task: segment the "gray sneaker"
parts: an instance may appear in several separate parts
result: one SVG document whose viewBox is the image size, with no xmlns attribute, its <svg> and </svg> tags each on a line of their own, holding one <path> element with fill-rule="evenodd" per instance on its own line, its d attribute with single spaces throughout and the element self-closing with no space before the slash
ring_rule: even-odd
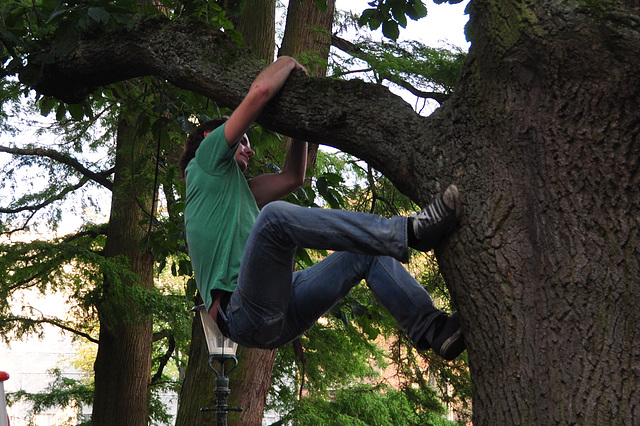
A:
<svg viewBox="0 0 640 426">
<path fill-rule="evenodd" d="M 428 205 L 421 210 L 410 215 L 412 221 L 413 229 L 417 242 L 411 245 L 414 248 L 421 251 L 427 251 L 431 250 L 444 234 L 451 230 L 454 225 L 461 214 L 462 208 L 458 191 L 456 185 L 449 185 L 443 193 Z"/>
<path fill-rule="evenodd" d="M 458 313 L 455 313 L 447 316 L 438 334 L 434 339 L 431 346 L 435 353 L 447 360 L 452 360 L 459 356 L 466 348 L 463 333 L 459 323 Z"/>
</svg>

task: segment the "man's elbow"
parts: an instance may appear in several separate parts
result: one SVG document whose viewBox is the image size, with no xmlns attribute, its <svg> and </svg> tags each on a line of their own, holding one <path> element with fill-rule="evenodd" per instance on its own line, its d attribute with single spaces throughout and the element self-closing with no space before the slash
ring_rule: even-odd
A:
<svg viewBox="0 0 640 426">
<path fill-rule="evenodd" d="M 288 184 L 289 193 L 290 193 L 296 190 L 303 185 L 305 176 L 295 175 L 297 176 L 294 176 L 290 177 Z"/>
<path fill-rule="evenodd" d="M 252 101 L 263 105 L 267 103 L 271 99 L 273 95 L 272 89 L 269 85 L 262 82 L 254 82 L 250 88 L 250 90 L 247 96 Z"/>
</svg>

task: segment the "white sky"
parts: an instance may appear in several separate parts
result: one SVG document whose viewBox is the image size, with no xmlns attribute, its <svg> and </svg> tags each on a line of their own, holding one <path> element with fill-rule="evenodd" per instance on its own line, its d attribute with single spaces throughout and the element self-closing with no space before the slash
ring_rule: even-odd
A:
<svg viewBox="0 0 640 426">
<path fill-rule="evenodd" d="M 465 0 L 457 4 L 437 4 L 430 0 L 422 0 L 428 12 L 427 16 L 417 21 L 407 19 L 407 28 L 400 28 L 399 41 L 417 40 L 430 47 L 451 50 L 455 47 L 468 51 L 470 44 L 466 39 L 464 29 L 469 17 L 464 13 L 469 0 Z M 439 105 L 434 100 L 418 98 L 395 85 L 384 82 L 383 85 L 387 86 L 391 92 L 401 97 L 408 103 L 421 115 L 426 116 L 431 114 Z M 336 6 L 337 10 L 350 11 L 359 16 L 366 9 L 372 7 L 367 4 L 372 0 L 336 0 Z M 372 37 L 374 41 L 384 39 L 380 28 L 374 32 Z"/>
<path fill-rule="evenodd" d="M 423 0 L 428 12 L 427 16 L 417 21 L 408 19 L 407 29 L 400 28 L 400 40 L 419 40 L 432 47 L 446 47 L 450 44 L 468 50 L 469 45 L 464 34 L 464 27 L 468 20 L 468 16 L 464 12 L 469 0 L 465 0 L 460 3 L 452 5 L 447 3 L 443 4 L 436 4 L 429 0 Z M 370 7 L 367 3 L 371 0 L 337 0 L 336 5 L 337 9 L 348 10 L 358 14 Z M 380 28 L 377 32 L 382 37 Z"/>
</svg>

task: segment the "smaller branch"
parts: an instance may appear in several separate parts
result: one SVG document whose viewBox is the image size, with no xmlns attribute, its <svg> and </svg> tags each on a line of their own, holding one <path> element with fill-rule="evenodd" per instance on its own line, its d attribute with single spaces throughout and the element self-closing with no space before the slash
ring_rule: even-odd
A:
<svg viewBox="0 0 640 426">
<path fill-rule="evenodd" d="M 397 77 L 397 76 L 390 75 L 383 78 L 400 86 L 419 98 L 432 99 L 441 104 L 449 97 L 444 93 L 429 91 L 431 92 L 422 91 L 416 88 L 409 83 Z"/>
<path fill-rule="evenodd" d="M 67 154 L 55 150 L 35 148 L 36 149 L 24 149 L 4 146 L 0 146 L 0 152 L 5 152 L 17 155 L 29 155 L 47 157 L 71 167 L 85 176 L 102 185 L 112 191 L 113 183 L 106 178 L 106 175 L 110 174 L 113 169 L 98 173 L 92 171 L 83 166 L 79 161 Z"/>
<path fill-rule="evenodd" d="M 448 98 L 448 95 L 438 92 L 428 92 L 419 90 L 408 82 L 396 76 L 390 75 L 383 76 L 383 78 L 404 88 L 417 97 L 421 98 L 432 99 L 441 104 Z M 364 51 L 351 42 L 332 34 L 331 44 L 342 51 L 366 62 L 368 62 Z"/>
<path fill-rule="evenodd" d="M 165 329 L 160 332 L 153 334 L 153 343 L 161 339 L 166 338 L 168 339 L 168 348 L 164 355 L 160 359 L 160 364 L 157 371 L 151 379 L 150 384 L 154 385 L 158 384 L 162 376 L 163 371 L 171 357 L 176 347 L 176 342 L 174 337 L 170 330 Z"/>
<path fill-rule="evenodd" d="M 10 291 L 14 291 L 18 289 L 24 289 L 33 287 L 43 282 L 43 277 L 45 277 L 49 271 L 40 271 L 40 272 L 27 278 L 15 283 L 15 284 L 9 286 L 8 289 Z"/>
<path fill-rule="evenodd" d="M 100 235 L 106 235 L 107 231 L 108 225 L 102 225 L 96 230 L 88 230 L 79 232 L 71 235 L 67 235 L 64 239 L 64 243 L 69 243 L 77 239 L 81 238 L 85 236 L 93 237 L 94 238 Z"/>
<path fill-rule="evenodd" d="M 39 204 L 30 206 L 24 206 L 12 209 L 4 208 L 0 208 L 0 213 L 13 214 L 25 211 L 35 212 L 55 202 L 64 198 L 67 194 L 76 190 L 80 188 L 89 181 L 89 178 L 83 177 L 78 184 L 71 186 L 66 187 L 66 188 L 56 195 L 50 198 Z"/>
<path fill-rule="evenodd" d="M 35 216 L 36 212 L 34 211 L 33 213 L 32 211 L 28 218 L 25 219 L 24 223 L 20 227 L 6 231 L 0 232 L 0 235 L 9 235 L 9 236 L 15 233 L 21 232 L 26 230 L 28 225 L 31 220 Z"/>
<path fill-rule="evenodd" d="M 49 324 L 57 327 L 61 329 L 72 333 L 81 337 L 83 337 L 92 342 L 98 344 L 99 340 L 86 333 L 82 332 L 53 319 L 47 318 L 43 316 L 42 318 L 36 319 L 24 317 L 14 317 L 8 321 L 22 322 L 36 324 Z"/>
</svg>

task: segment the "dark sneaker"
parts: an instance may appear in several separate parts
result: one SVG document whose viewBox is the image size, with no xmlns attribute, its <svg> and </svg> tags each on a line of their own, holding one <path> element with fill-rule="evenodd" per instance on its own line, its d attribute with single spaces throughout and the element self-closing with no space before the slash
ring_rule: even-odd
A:
<svg viewBox="0 0 640 426">
<path fill-rule="evenodd" d="M 431 250 L 444 234 L 451 230 L 462 212 L 462 208 L 458 191 L 456 185 L 450 185 L 446 189 L 442 195 L 441 195 L 421 210 L 410 215 L 412 222 L 414 234 L 417 241 L 410 246 L 421 251 L 427 251 Z"/>
<path fill-rule="evenodd" d="M 432 348 L 436 354 L 447 360 L 452 360 L 459 356 L 466 348 L 462 331 L 459 322 L 458 314 L 456 313 L 450 315 L 444 320 L 444 324 L 432 343 Z"/>
</svg>

